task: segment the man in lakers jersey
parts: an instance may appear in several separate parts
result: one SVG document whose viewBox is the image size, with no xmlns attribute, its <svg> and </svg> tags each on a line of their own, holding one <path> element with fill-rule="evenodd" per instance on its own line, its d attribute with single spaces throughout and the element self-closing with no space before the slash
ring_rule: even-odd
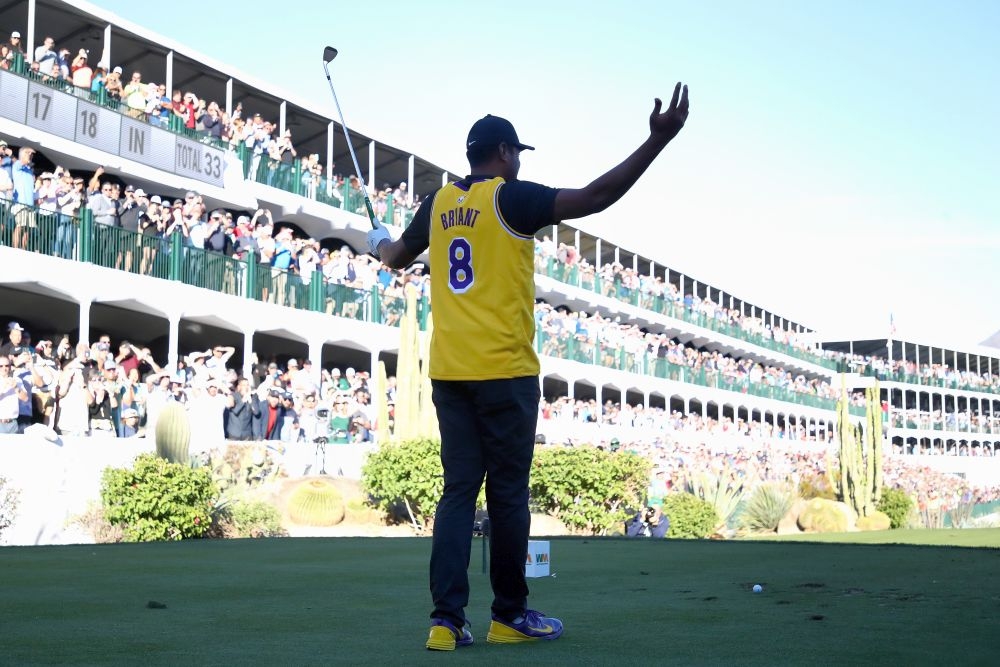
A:
<svg viewBox="0 0 1000 667">
<path fill-rule="evenodd" d="M 563 633 L 563 621 L 528 608 L 525 563 L 530 524 L 528 488 L 540 394 L 539 363 L 534 350 L 534 234 L 544 227 L 602 211 L 622 197 L 683 127 L 689 112 L 687 87 L 677 83 L 667 110 L 657 98 L 649 118 L 650 135 L 626 160 L 580 189 L 557 189 L 517 179 L 522 151 L 534 148 L 520 142 L 511 122 L 489 114 L 474 123 L 465 142 L 471 174 L 439 189 L 422 203 L 410 225 L 396 241 L 380 224 L 368 234 L 370 252 L 391 268 L 404 268 L 429 248 L 433 326 L 429 372 L 441 435 L 444 492 L 436 512 L 430 568 L 430 587 L 434 606 L 427 649 L 450 650 L 474 643 L 465 609 L 469 600 L 468 576 L 476 498 L 485 478 L 490 526 L 490 578 L 494 597 L 488 643 L 513 643 L 556 639 Z"/>
</svg>

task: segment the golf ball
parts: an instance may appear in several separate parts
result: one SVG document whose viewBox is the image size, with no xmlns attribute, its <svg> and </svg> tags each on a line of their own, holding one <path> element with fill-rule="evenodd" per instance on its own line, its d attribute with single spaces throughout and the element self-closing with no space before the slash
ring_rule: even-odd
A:
<svg viewBox="0 0 1000 667">
<path fill-rule="evenodd" d="M 755 584 L 752 589 L 754 593 L 760 593 L 763 591 L 763 587 L 759 584 Z"/>
</svg>

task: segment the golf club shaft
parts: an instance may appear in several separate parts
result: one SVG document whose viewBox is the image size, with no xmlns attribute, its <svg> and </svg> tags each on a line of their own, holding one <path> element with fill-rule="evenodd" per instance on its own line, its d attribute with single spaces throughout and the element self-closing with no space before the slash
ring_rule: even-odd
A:
<svg viewBox="0 0 1000 667">
<path fill-rule="evenodd" d="M 378 223 L 369 197 L 364 179 L 362 175 L 345 120 L 331 78 L 327 62 L 324 61 L 324 68 L 326 76 L 341 122 L 348 147 L 360 184 L 366 207 L 371 224 L 373 228 L 377 227 Z"/>
</svg>

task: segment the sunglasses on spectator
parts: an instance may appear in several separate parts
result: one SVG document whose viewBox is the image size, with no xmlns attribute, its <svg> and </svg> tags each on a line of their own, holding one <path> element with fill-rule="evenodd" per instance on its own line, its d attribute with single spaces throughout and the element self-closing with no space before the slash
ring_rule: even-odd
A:
<svg viewBox="0 0 1000 667">
<path fill-rule="evenodd" d="M 0 363 L 0 368 L 9 368 L 12 366 L 8 363 Z"/>
</svg>

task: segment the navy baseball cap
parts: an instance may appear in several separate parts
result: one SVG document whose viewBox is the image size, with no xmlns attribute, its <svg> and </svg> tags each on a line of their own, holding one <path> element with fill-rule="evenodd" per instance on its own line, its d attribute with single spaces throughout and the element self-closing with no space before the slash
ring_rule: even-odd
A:
<svg viewBox="0 0 1000 667">
<path fill-rule="evenodd" d="M 467 140 L 467 149 L 479 146 L 494 146 L 504 143 L 516 146 L 522 150 L 534 150 L 534 147 L 521 143 L 512 124 L 506 119 L 488 114 L 475 122 L 469 132 Z"/>
</svg>

